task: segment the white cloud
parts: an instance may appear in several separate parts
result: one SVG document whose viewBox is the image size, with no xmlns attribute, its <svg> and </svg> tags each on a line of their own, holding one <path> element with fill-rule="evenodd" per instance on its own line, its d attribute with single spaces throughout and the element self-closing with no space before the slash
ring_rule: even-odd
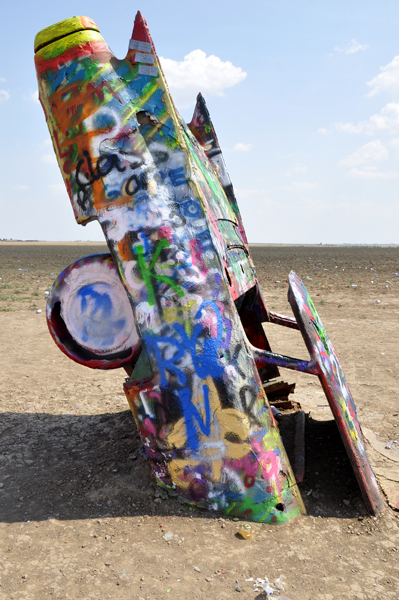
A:
<svg viewBox="0 0 399 600">
<path fill-rule="evenodd" d="M 393 172 L 383 172 L 377 171 L 376 167 L 372 166 L 366 166 L 360 169 L 353 168 L 349 170 L 349 174 L 354 177 L 366 179 L 393 179 L 398 177 L 399 173 Z"/>
<path fill-rule="evenodd" d="M 301 196 L 300 199 L 301 204 L 308 210 L 324 212 L 327 209 L 328 205 L 319 198 L 316 199 L 303 196 Z"/>
<path fill-rule="evenodd" d="M 275 201 L 268 196 L 268 192 L 264 189 L 239 188 L 235 188 L 235 193 L 240 202 L 244 200 L 248 202 L 245 203 L 245 210 L 247 211 L 250 206 L 257 208 L 255 209 L 263 208 L 266 206 L 271 206 L 275 204 Z M 244 210 L 244 205 L 242 207 Z"/>
<path fill-rule="evenodd" d="M 356 39 L 352 39 L 351 41 L 342 46 L 336 46 L 334 49 L 336 52 L 348 54 L 353 54 L 359 51 L 364 51 L 369 46 L 366 44 L 360 44 Z"/>
<path fill-rule="evenodd" d="M 15 185 L 14 188 L 15 191 L 25 191 L 29 190 L 29 186 L 27 185 L 21 184 L 17 184 L 19 185 Z"/>
<path fill-rule="evenodd" d="M 268 195 L 268 191 L 264 189 L 244 188 L 236 188 L 235 193 L 241 206 L 244 222 L 249 223 L 254 223 L 259 222 L 259 215 L 268 210 L 278 210 L 279 204 Z"/>
<path fill-rule="evenodd" d="M 365 121 L 357 125 L 351 122 L 352 123 L 347 123 L 337 122 L 333 123 L 333 127 L 337 130 L 341 132 L 348 133 L 361 133 L 363 130 L 363 124 L 367 122 Z"/>
<path fill-rule="evenodd" d="M 286 185 L 281 188 L 282 190 L 287 191 L 303 192 L 316 190 L 320 188 L 319 184 L 315 182 L 293 182 L 289 185 Z"/>
<path fill-rule="evenodd" d="M 385 172 L 379 171 L 375 165 L 366 163 L 372 163 L 376 161 L 383 161 L 389 158 L 388 148 L 379 140 L 377 139 L 366 144 L 344 159 L 339 162 L 339 166 L 350 167 L 348 174 L 353 177 L 363 179 L 394 179 L 398 177 L 399 173 L 395 172 Z M 389 146 L 394 146 L 391 142 Z M 394 143 L 396 140 L 392 140 Z"/>
<path fill-rule="evenodd" d="M 56 157 L 54 153 L 50 153 L 52 154 L 46 154 L 41 156 L 41 162 L 42 162 L 46 164 L 56 164 L 57 162 Z"/>
<path fill-rule="evenodd" d="M 9 90 L 0 90 L 0 102 L 2 101 L 6 101 L 10 99 L 10 94 Z"/>
<path fill-rule="evenodd" d="M 293 167 L 286 172 L 285 175 L 288 177 L 290 177 L 298 173 L 306 173 L 307 171 L 307 167 L 299 163 L 295 163 L 294 167 Z"/>
<path fill-rule="evenodd" d="M 6 82 L 7 81 L 6 78 L 2 77 L 0 77 L 0 82 Z"/>
<path fill-rule="evenodd" d="M 338 162 L 339 166 L 355 167 L 371 161 L 377 161 L 386 160 L 388 157 L 388 150 L 378 138 L 366 144 L 344 159 Z"/>
<path fill-rule="evenodd" d="M 181 106 L 191 105 L 195 100 L 197 93 L 201 92 L 205 95 L 224 96 L 224 90 L 237 84 L 244 80 L 247 74 L 239 67 L 234 66 L 230 61 L 223 61 L 218 57 L 213 55 L 207 56 L 204 51 L 198 49 L 191 52 L 184 57 L 183 61 L 176 61 L 168 58 L 160 57 L 161 64 L 165 74 L 166 79 L 173 96 Z"/>
<path fill-rule="evenodd" d="M 234 145 L 233 150 L 239 152 L 247 152 L 251 150 L 252 149 L 252 145 L 248 143 L 249 144 L 240 143 L 238 143 Z"/>
<path fill-rule="evenodd" d="M 368 96 L 372 96 L 380 92 L 385 92 L 393 94 L 398 94 L 399 90 L 399 56 L 395 56 L 393 60 L 387 65 L 380 68 L 380 73 L 366 84 L 372 88 L 368 95 Z"/>
<path fill-rule="evenodd" d="M 320 128 L 317 130 L 317 134 L 318 133 L 322 135 L 326 135 L 328 132 L 328 130 L 324 128 Z"/>
<path fill-rule="evenodd" d="M 379 215 L 383 209 L 381 206 L 376 206 L 375 202 L 370 200 L 353 202 L 352 200 L 347 201 L 346 196 L 341 196 L 341 200 L 337 199 L 334 204 L 334 209 L 340 213 L 345 213 L 346 216 L 349 213 L 356 215 L 357 217 L 361 214 L 364 215 L 365 213 L 370 214 L 375 217 L 377 211 Z"/>
<path fill-rule="evenodd" d="M 393 132 L 399 129 L 399 103 L 391 102 L 386 104 L 380 112 L 372 116 L 367 120 L 359 122 L 358 124 L 350 123 L 334 123 L 333 125 L 338 131 L 350 133 L 365 133 L 369 135 L 373 135 L 377 132 L 384 131 Z"/>
<path fill-rule="evenodd" d="M 235 194 L 246 198 L 251 197 L 265 193 L 264 190 L 254 189 L 239 188 L 235 189 Z"/>
<path fill-rule="evenodd" d="M 52 193 L 57 194 L 66 194 L 66 190 L 65 185 L 64 183 L 59 183 L 55 184 L 50 184 L 49 183 L 48 188 Z"/>
<path fill-rule="evenodd" d="M 38 92 L 37 88 L 33 93 L 30 94 L 30 98 L 34 103 L 39 104 L 40 104 Z"/>
<path fill-rule="evenodd" d="M 372 115 L 369 119 L 356 123 L 350 122 L 346 123 L 342 122 L 337 122 L 332 125 L 338 131 L 349 133 L 364 133 L 368 135 L 373 135 L 384 131 L 393 134 L 399 130 L 399 102 L 391 101 L 384 106 L 379 113 Z M 399 94 L 399 55 L 394 57 L 392 61 L 385 66 L 380 68 L 380 72 L 377 76 L 370 80 L 367 84 L 371 89 L 367 96 L 372 96 L 381 92 L 385 92 L 397 97 Z"/>
</svg>

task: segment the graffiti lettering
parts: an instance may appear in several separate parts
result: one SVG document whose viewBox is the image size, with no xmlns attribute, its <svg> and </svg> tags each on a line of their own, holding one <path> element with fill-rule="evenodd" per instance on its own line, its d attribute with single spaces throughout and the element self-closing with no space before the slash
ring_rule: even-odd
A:
<svg viewBox="0 0 399 600">
<path fill-rule="evenodd" d="M 211 415 L 209 397 L 209 390 L 207 385 L 202 385 L 205 411 L 205 423 L 203 420 L 199 411 L 191 401 L 191 390 L 188 388 L 184 388 L 180 390 L 179 399 L 183 411 L 186 429 L 186 433 L 189 443 L 190 449 L 195 450 L 199 449 L 199 443 L 197 435 L 197 425 L 204 436 L 209 436 L 211 428 Z"/>
<path fill-rule="evenodd" d="M 233 460 L 242 459 L 250 450 L 250 446 L 247 441 L 250 431 L 249 421 L 243 413 L 235 409 L 221 407 L 220 399 L 212 378 L 208 377 L 202 384 L 198 394 L 194 393 L 194 398 L 190 399 L 190 391 L 186 387 L 180 403 L 185 416 L 175 423 L 171 432 L 168 436 L 168 443 L 175 448 L 189 448 L 190 452 L 187 458 L 174 458 L 170 464 L 173 479 L 180 485 L 187 487 L 195 480 L 202 486 L 207 486 L 206 480 L 202 479 L 204 472 L 211 470 L 213 481 L 221 481 L 222 473 L 222 457 Z"/>
<path fill-rule="evenodd" d="M 260 467 L 262 471 L 262 475 L 265 480 L 270 482 L 266 488 L 267 492 L 270 493 L 281 494 L 281 487 L 279 475 L 279 470 L 278 459 L 275 451 L 269 450 L 264 450 L 261 443 L 252 441 L 252 453 L 245 457 L 240 461 L 243 469 L 246 474 L 247 481 L 247 486 L 251 488 L 252 481 Z"/>
<path fill-rule="evenodd" d="M 133 175 L 127 180 L 125 189 L 127 194 L 130 196 L 134 196 L 138 190 L 147 190 L 148 186 L 148 180 L 146 172 L 142 172 L 139 176 Z"/>
<path fill-rule="evenodd" d="M 190 218 L 198 218 L 203 216 L 203 212 L 200 205 L 197 200 L 192 199 L 188 199 L 181 203 L 180 203 L 179 207 L 180 211 L 185 217 Z"/>
<path fill-rule="evenodd" d="M 173 210 L 171 210 L 170 215 L 171 220 L 173 221 L 174 227 L 181 227 L 185 225 L 186 224 L 186 220 L 179 210 L 179 203 L 175 203 L 171 206 L 173 206 Z"/>
<path fill-rule="evenodd" d="M 171 286 L 177 293 L 180 297 L 184 297 L 184 292 L 180 286 L 170 277 L 157 274 L 153 270 L 160 254 L 163 249 L 170 246 L 169 240 L 165 239 L 160 240 L 155 251 L 149 266 L 147 267 L 145 259 L 145 251 L 143 245 L 137 245 L 134 250 L 137 256 L 138 262 L 144 282 L 147 288 L 148 294 L 148 302 L 149 306 L 153 306 L 155 302 L 155 297 L 154 288 L 152 283 L 152 279 L 164 282 Z"/>
<path fill-rule="evenodd" d="M 78 189 L 78 203 L 81 208 L 86 209 L 90 199 L 90 192 L 88 188 L 97 180 L 107 175 L 115 168 L 120 172 L 125 172 L 126 166 L 120 166 L 120 157 L 116 154 L 107 154 L 98 158 L 96 168 L 93 168 L 90 154 L 86 149 L 83 152 L 85 159 L 80 159 L 77 164 L 76 169 L 76 176 L 75 178 Z M 89 174 L 81 172 L 81 171 L 81 170 L 86 158 Z"/>
<path fill-rule="evenodd" d="M 169 177 L 174 187 L 178 187 L 187 183 L 185 176 L 184 170 L 183 166 L 178 168 L 169 170 Z"/>
<path fill-rule="evenodd" d="M 208 230 L 205 230 L 205 231 L 198 233 L 196 237 L 198 241 L 200 241 L 204 249 L 208 247 L 212 248 L 213 245 L 211 236 Z"/>
<path fill-rule="evenodd" d="M 239 394 L 245 414 L 247 414 L 251 422 L 259 427 L 263 427 L 263 425 L 257 417 L 256 405 L 257 399 L 257 395 L 256 391 L 253 387 L 248 385 L 244 385 L 240 390 Z"/>
<path fill-rule="evenodd" d="M 212 308 L 216 317 L 216 338 L 210 336 L 200 339 L 200 337 L 206 330 L 202 323 L 197 323 L 194 328 L 192 336 L 189 337 L 183 327 L 179 324 L 175 324 L 174 328 L 180 337 L 181 342 L 175 338 L 169 337 L 157 337 L 147 334 L 145 338 L 148 348 L 155 352 L 161 376 L 161 385 L 166 386 L 167 382 L 166 371 L 174 374 L 183 386 L 187 381 L 187 375 L 177 364 L 183 356 L 186 350 L 190 352 L 195 370 L 196 374 L 203 379 L 210 375 L 215 378 L 221 377 L 223 373 L 223 368 L 218 359 L 218 349 L 221 345 L 223 332 L 222 319 L 217 305 L 212 301 L 204 301 L 201 306 L 195 317 L 197 320 L 201 318 L 203 310 L 208 307 Z M 170 357 L 170 352 L 175 348 L 176 352 Z M 196 347 L 202 345 L 202 353 Z M 168 357 L 165 356 L 167 349 Z"/>
<path fill-rule="evenodd" d="M 181 359 L 184 354 L 185 349 L 178 341 L 172 338 L 158 336 L 156 338 L 148 333 L 144 338 L 149 351 L 153 351 L 155 353 L 157 362 L 161 377 L 161 386 L 167 386 L 168 381 L 166 375 L 166 371 L 176 376 L 177 380 L 182 384 L 187 383 L 187 375 L 175 364 Z M 174 346 L 176 348 L 176 352 L 170 357 L 165 356 L 165 346 L 169 353 L 170 353 Z"/>
<path fill-rule="evenodd" d="M 175 321 L 177 317 L 180 313 L 185 313 L 185 323 L 184 328 L 189 336 L 192 328 L 191 325 L 190 314 L 191 310 L 195 304 L 195 300 L 190 300 L 186 306 L 182 305 L 175 307 L 165 308 L 164 313 L 165 321 L 169 323 Z"/>
<path fill-rule="evenodd" d="M 121 172 L 125 171 L 126 167 L 119 164 L 120 160 L 118 154 L 109 154 L 98 158 L 96 169 L 93 169 L 91 158 L 89 152 L 85 150 L 82 154 L 85 156 L 90 176 L 90 177 L 85 173 L 81 173 L 81 168 L 84 163 L 84 159 L 80 159 L 77 164 L 76 171 L 76 181 L 79 187 L 86 187 L 92 185 L 97 180 L 109 174 L 112 170 L 114 168 Z"/>
</svg>

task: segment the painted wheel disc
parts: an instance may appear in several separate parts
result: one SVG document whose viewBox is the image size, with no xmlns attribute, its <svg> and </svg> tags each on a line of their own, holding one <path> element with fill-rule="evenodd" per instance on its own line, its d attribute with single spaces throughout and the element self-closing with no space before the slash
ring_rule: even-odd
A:
<svg viewBox="0 0 399 600">
<path fill-rule="evenodd" d="M 57 344 L 66 355 L 81 364 L 94 368 L 107 369 L 120 367 L 133 362 L 140 348 L 140 341 L 136 330 L 134 316 L 128 297 L 120 279 L 111 256 L 107 254 L 97 254 L 84 257 L 69 265 L 58 277 L 54 283 L 47 304 L 47 320 L 50 331 Z"/>
</svg>

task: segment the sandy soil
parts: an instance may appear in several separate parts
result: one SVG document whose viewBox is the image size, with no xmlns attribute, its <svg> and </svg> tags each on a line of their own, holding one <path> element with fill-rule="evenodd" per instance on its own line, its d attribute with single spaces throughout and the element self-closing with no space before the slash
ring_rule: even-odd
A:
<svg viewBox="0 0 399 600">
<path fill-rule="evenodd" d="M 0 599 L 80 598 L 102 600 L 231 599 L 238 593 L 251 600 L 265 598 L 267 594 L 255 591 L 252 579 L 268 577 L 271 583 L 281 576 L 286 590 L 277 590 L 272 597 L 294 600 L 397 600 L 399 596 L 399 513 L 388 506 L 378 518 L 368 516 L 320 385 L 314 377 L 282 370 L 283 380 L 297 383 L 294 397 L 306 413 L 306 474 L 301 489 L 308 513 L 284 526 L 253 525 L 254 536 L 247 541 L 237 538 L 238 523 L 213 514 L 195 511 L 167 498 L 153 487 L 149 466 L 143 456 L 122 389 L 124 371 L 92 371 L 70 361 L 55 346 L 46 328 L 44 293 L 65 265 L 85 254 L 106 251 L 106 247 L 93 245 L 5 244 L 0 242 L 0 315 L 1 349 L 0 402 Z M 371 443 L 368 454 L 381 484 L 387 489 L 399 475 L 399 409 L 397 386 L 399 367 L 399 276 L 399 248 L 390 247 L 258 246 L 252 248 L 261 286 L 270 310 L 292 315 L 287 299 L 287 275 L 293 267 L 305 282 L 337 352 L 357 404 L 359 420 Z M 265 325 L 273 350 L 300 358 L 309 358 L 299 332 L 269 324 Z M 169 530 L 174 535 L 168 543 L 163 537 Z M 391 449 L 383 449 L 388 441 L 394 442 Z"/>
</svg>

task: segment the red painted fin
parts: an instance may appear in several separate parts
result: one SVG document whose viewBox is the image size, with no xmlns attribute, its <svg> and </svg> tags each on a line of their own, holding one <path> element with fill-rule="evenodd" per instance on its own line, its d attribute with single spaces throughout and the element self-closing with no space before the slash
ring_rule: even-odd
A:
<svg viewBox="0 0 399 600">
<path fill-rule="evenodd" d="M 136 15 L 131 39 L 152 44 L 154 47 L 153 41 L 150 34 L 146 20 L 143 17 L 139 10 Z"/>
<path fill-rule="evenodd" d="M 129 49 L 126 58 L 133 64 L 141 63 L 150 67 L 150 71 L 154 63 L 154 58 L 156 55 L 155 47 L 146 21 L 139 10 L 136 15 L 131 39 L 129 42 Z"/>
</svg>

